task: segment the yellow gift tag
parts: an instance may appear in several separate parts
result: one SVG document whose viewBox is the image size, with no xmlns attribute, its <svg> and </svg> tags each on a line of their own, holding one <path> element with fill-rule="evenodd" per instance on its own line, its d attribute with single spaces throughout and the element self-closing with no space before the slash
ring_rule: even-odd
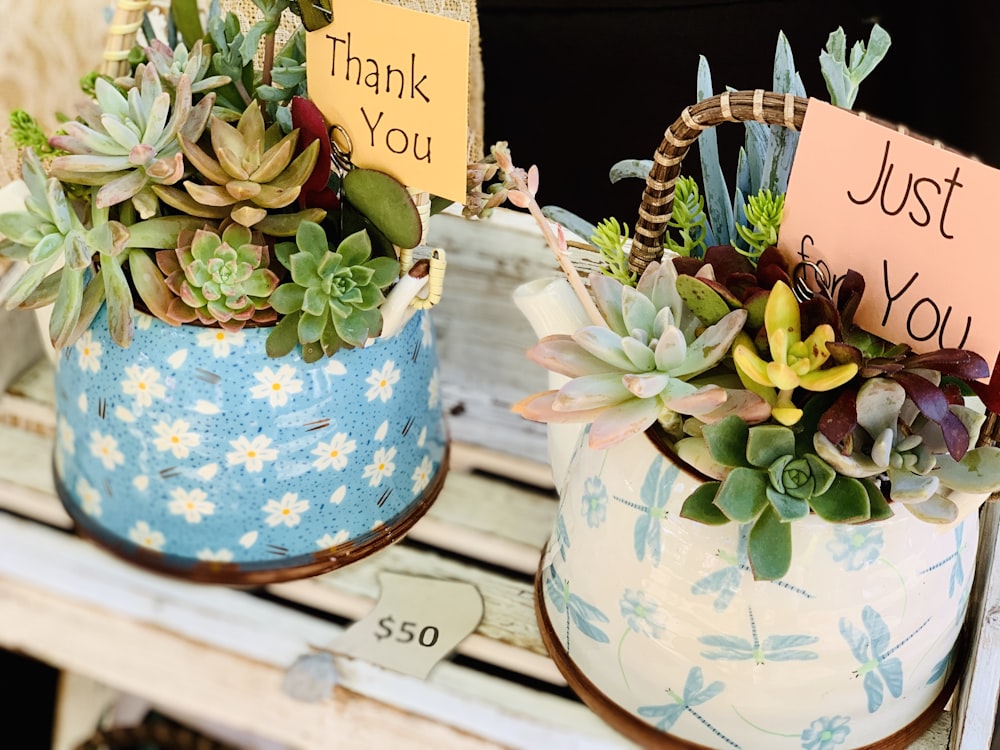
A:
<svg viewBox="0 0 1000 750">
<path fill-rule="evenodd" d="M 331 125 L 340 125 L 349 135 L 353 148 L 353 160 L 357 165 L 387 172 L 405 184 L 451 200 L 464 202 L 466 185 L 469 58 L 469 23 L 368 0 L 334 0 L 332 24 L 307 34 L 307 74 L 309 93 Z"/>
</svg>

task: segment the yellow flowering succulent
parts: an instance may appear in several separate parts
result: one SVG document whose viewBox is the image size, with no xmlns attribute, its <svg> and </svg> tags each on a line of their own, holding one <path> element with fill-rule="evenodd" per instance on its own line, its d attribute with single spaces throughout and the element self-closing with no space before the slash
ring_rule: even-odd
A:
<svg viewBox="0 0 1000 750">
<path fill-rule="evenodd" d="M 736 343 L 733 350 L 733 358 L 738 372 L 746 386 L 771 402 L 773 419 L 787 426 L 798 423 L 803 411 L 792 402 L 792 394 L 797 387 L 816 392 L 834 389 L 850 381 L 858 372 L 858 366 L 854 363 L 825 367 L 830 355 L 826 344 L 834 341 L 835 335 L 831 324 L 821 324 L 805 339 L 801 339 L 801 326 L 799 304 L 790 288 L 784 282 L 778 281 L 770 292 L 765 309 L 764 321 L 771 358 L 770 363 L 759 356 L 747 337 Z"/>
</svg>

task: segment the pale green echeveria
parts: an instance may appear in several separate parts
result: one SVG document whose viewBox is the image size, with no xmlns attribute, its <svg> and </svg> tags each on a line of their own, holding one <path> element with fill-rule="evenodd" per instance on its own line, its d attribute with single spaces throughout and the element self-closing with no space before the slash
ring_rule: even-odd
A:
<svg viewBox="0 0 1000 750">
<path fill-rule="evenodd" d="M 151 189 L 151 185 L 170 185 L 179 181 L 184 175 L 184 160 L 178 139 L 181 135 L 193 141 L 198 139 L 206 126 L 214 101 L 214 93 L 206 94 L 196 106 L 192 106 L 191 83 L 185 73 L 181 75 L 173 92 L 166 91 L 154 64 L 141 64 L 136 71 L 136 85 L 124 95 L 113 84 L 99 77 L 95 82 L 96 102 L 83 112 L 85 122 L 73 121 L 64 126 L 65 134 L 51 138 L 52 145 L 70 153 L 51 160 L 50 171 L 53 176 L 67 183 L 100 186 L 95 202 L 99 208 L 107 208 L 131 200 L 141 218 L 149 218 L 157 212 L 158 198 Z"/>
<path fill-rule="evenodd" d="M 0 253 L 24 262 L 28 268 L 9 289 L 3 302 L 8 309 L 15 307 L 36 308 L 53 304 L 49 334 L 56 348 L 72 343 L 88 324 L 109 292 L 118 301 L 124 292 L 131 304 L 127 283 L 118 261 L 128 236 L 128 230 L 118 222 L 108 220 L 107 210 L 92 206 L 89 229 L 82 223 L 58 180 L 47 176 L 37 155 L 30 149 L 24 152 L 22 175 L 29 192 L 24 210 L 0 214 L 0 233 L 6 237 Z M 101 257 L 105 272 L 87 279 L 95 253 Z M 124 323 L 113 317 L 109 322 L 113 332 Z"/>
<path fill-rule="evenodd" d="M 888 480 L 890 499 L 903 505 L 916 516 L 926 521 L 948 523 L 959 519 L 969 508 L 963 496 L 988 494 L 1000 490 L 1000 447 L 983 446 L 969 450 L 959 462 L 948 454 L 938 425 L 919 416 L 919 412 L 900 384 L 890 378 L 872 378 L 864 382 L 857 395 L 857 428 L 844 442 L 846 450 L 835 445 L 819 431 L 813 437 L 815 451 L 842 475 L 855 478 L 884 477 Z M 963 405 L 950 405 L 950 409 L 962 422 L 974 443 L 985 419 L 981 413 Z M 939 376 L 935 371 L 912 370 L 934 382 Z"/>
<path fill-rule="evenodd" d="M 213 48 L 199 39 L 194 43 L 189 51 L 183 41 L 174 48 L 155 38 L 145 50 L 147 58 L 156 69 L 164 84 L 176 90 L 180 84 L 182 76 L 187 76 L 193 94 L 199 94 L 229 84 L 232 79 L 228 76 L 222 75 L 206 76 L 210 66 Z M 134 84 L 134 79 L 121 78 L 116 80 L 116 84 L 125 87 Z"/>
<path fill-rule="evenodd" d="M 752 421 L 762 421 L 770 414 L 767 402 L 751 393 L 731 391 L 713 384 L 700 387 L 688 381 L 719 364 L 746 320 L 745 310 L 735 310 L 697 334 L 699 321 L 686 309 L 676 291 L 676 275 L 671 263 L 650 263 L 635 289 L 607 276 L 592 274 L 589 280 L 595 300 L 608 326 L 585 326 L 573 334 L 545 337 L 529 350 L 528 357 L 554 372 L 571 378 L 561 388 L 529 396 L 514 407 L 525 418 L 545 422 L 592 422 L 588 443 L 597 450 L 614 445 L 660 421 L 667 427 L 678 428 L 681 414 L 693 415 L 706 422 L 714 422 L 735 411 Z"/>
</svg>

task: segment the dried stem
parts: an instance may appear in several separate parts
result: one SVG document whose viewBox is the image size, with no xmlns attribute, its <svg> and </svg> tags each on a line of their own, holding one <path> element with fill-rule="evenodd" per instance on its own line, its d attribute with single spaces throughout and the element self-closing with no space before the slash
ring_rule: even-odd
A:
<svg viewBox="0 0 1000 750">
<path fill-rule="evenodd" d="M 557 260 L 569 283 L 591 321 L 596 325 L 607 327 L 607 324 L 594 302 L 578 272 L 572 263 L 567 252 L 565 239 L 553 232 L 550 222 L 544 215 L 537 202 L 532 195 L 525 180 L 523 170 L 513 170 L 512 176 L 518 189 L 527 199 L 527 207 L 540 229 L 547 244 Z"/>
</svg>

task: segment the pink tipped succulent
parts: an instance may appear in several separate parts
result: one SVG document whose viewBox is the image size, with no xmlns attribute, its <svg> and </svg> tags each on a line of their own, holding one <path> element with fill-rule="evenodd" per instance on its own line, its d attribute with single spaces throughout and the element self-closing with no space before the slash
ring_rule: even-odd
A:
<svg viewBox="0 0 1000 750">
<path fill-rule="evenodd" d="M 217 324 L 228 330 L 239 330 L 249 322 L 264 323 L 275 321 L 277 316 L 267 300 L 279 283 L 279 278 L 269 269 L 270 254 L 262 236 L 238 224 L 232 223 L 219 235 L 211 227 L 181 234 L 177 249 L 157 251 L 157 264 L 166 275 L 166 285 L 176 296 L 167 309 L 170 322 L 181 323 L 198 321 L 208 325 Z"/>
<path fill-rule="evenodd" d="M 591 288 L 607 326 L 585 326 L 570 336 L 547 336 L 528 352 L 528 357 L 552 371 L 570 378 L 561 388 L 530 396 L 515 406 L 515 411 L 529 419 L 545 422 L 592 422 L 588 444 L 595 449 L 607 448 L 659 422 L 671 431 L 680 427 L 680 415 L 692 415 L 709 424 L 734 413 L 750 422 L 764 421 L 771 414 L 768 403 L 751 392 L 710 385 L 700 387 L 688 381 L 716 366 L 723 359 L 746 320 L 745 310 L 735 310 L 702 331 L 684 306 L 675 288 L 676 274 L 671 263 L 650 263 L 635 289 L 607 276 L 593 274 L 590 278 Z"/>
</svg>

